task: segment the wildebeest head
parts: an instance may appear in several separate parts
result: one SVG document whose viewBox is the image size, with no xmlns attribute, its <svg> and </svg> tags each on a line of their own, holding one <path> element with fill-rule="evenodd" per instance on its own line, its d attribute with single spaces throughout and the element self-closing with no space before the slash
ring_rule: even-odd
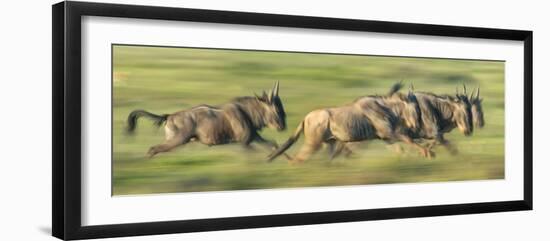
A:
<svg viewBox="0 0 550 241">
<path fill-rule="evenodd" d="M 260 102 L 265 110 L 265 115 L 263 116 L 264 120 L 268 127 L 276 129 L 281 131 L 286 129 L 286 114 L 284 110 L 284 107 L 281 100 L 279 96 L 279 81 L 277 81 L 274 86 L 269 93 L 263 92 L 262 96 L 255 95 Z"/>
<path fill-rule="evenodd" d="M 473 131 L 472 119 L 471 104 L 467 96 L 466 89 L 465 85 L 463 85 L 463 94 L 459 94 L 457 88 L 456 98 L 452 101 L 453 107 L 454 105 L 453 112 L 453 120 L 454 122 L 462 133 L 467 136 L 471 135 Z"/>
<path fill-rule="evenodd" d="M 483 99 L 479 97 L 480 89 L 478 86 L 476 93 L 477 92 L 475 96 L 474 95 L 474 91 L 471 92 L 470 99 L 471 107 L 473 123 L 475 127 L 480 128 L 484 127 L 485 122 L 484 119 L 484 114 L 482 108 L 482 103 Z"/>
</svg>

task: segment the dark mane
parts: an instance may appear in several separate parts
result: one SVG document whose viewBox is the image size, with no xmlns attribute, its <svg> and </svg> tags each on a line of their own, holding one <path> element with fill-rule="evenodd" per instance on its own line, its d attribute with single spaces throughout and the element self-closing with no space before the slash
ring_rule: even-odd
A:
<svg viewBox="0 0 550 241">
<path fill-rule="evenodd" d="M 410 100 L 407 95 L 399 92 L 396 92 L 391 95 L 385 96 L 381 96 L 378 98 L 388 99 L 397 97 L 400 100 L 406 102 L 410 102 Z"/>
<path fill-rule="evenodd" d="M 189 110 L 192 110 L 197 108 L 201 108 L 203 107 L 212 109 L 217 110 L 221 109 L 218 107 L 220 106 L 214 106 L 206 104 L 199 104 L 201 105 L 194 106 Z"/>
<path fill-rule="evenodd" d="M 418 91 L 414 93 L 417 93 L 441 99 L 454 100 L 456 99 L 456 96 L 449 95 L 447 94 L 440 95 L 430 92 L 426 92 Z"/>
<path fill-rule="evenodd" d="M 231 100 L 231 102 L 244 103 L 246 103 L 252 100 L 258 99 L 256 98 L 258 97 L 248 96 L 239 96 L 241 97 L 236 97 Z"/>
<path fill-rule="evenodd" d="M 230 103 L 238 106 L 239 108 L 246 116 L 255 128 L 260 129 L 266 126 L 267 122 L 265 119 L 265 110 L 262 106 L 263 101 L 256 97 L 248 96 L 243 96 L 241 97 L 237 97 L 233 99 Z"/>
<path fill-rule="evenodd" d="M 378 99 L 379 98 L 384 97 L 384 96 L 376 94 L 372 94 L 374 95 L 370 95 L 360 96 L 356 98 L 351 102 L 354 103 L 364 98 L 374 98 Z"/>
<path fill-rule="evenodd" d="M 439 99 L 443 100 L 458 101 L 463 101 L 468 103 L 470 102 L 467 96 L 465 95 L 459 94 L 461 95 L 455 96 L 446 94 L 440 95 L 429 92 L 415 92 L 417 93 L 425 95 Z"/>
</svg>

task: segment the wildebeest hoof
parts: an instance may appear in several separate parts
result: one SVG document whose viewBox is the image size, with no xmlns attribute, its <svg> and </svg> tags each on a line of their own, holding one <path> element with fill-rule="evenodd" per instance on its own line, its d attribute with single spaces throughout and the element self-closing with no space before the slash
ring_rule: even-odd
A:
<svg viewBox="0 0 550 241">
<path fill-rule="evenodd" d="M 421 155 L 426 158 L 430 159 L 434 157 L 435 157 L 435 153 L 429 149 L 425 148 L 427 149 L 421 149 Z"/>
<path fill-rule="evenodd" d="M 294 166 L 294 165 L 298 165 L 299 163 L 299 162 L 292 160 L 288 160 L 288 164 Z"/>
<path fill-rule="evenodd" d="M 303 163 L 305 161 L 303 160 L 293 158 L 289 159 L 287 159 L 288 163 L 291 165 L 298 165 Z"/>
<path fill-rule="evenodd" d="M 434 153 L 432 150 L 429 150 L 428 153 L 428 158 L 431 159 L 436 157 L 435 151 Z"/>
<path fill-rule="evenodd" d="M 157 155 L 157 152 L 155 148 L 153 147 L 151 147 L 147 153 L 147 157 L 150 158 L 152 158 L 156 153 Z"/>
</svg>

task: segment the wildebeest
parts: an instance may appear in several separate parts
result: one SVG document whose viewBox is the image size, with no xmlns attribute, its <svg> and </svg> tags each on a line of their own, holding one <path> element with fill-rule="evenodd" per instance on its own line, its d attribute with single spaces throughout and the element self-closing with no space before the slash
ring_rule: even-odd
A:
<svg viewBox="0 0 550 241">
<path fill-rule="evenodd" d="M 428 147 L 430 155 L 436 155 L 431 151 L 436 144 L 442 144 L 452 154 L 459 152 L 453 144 L 444 138 L 444 134 L 449 132 L 457 127 L 464 135 L 469 136 L 473 131 L 472 123 L 481 128 L 484 124 L 484 117 L 481 105 L 482 99 L 479 98 L 479 87 L 475 98 L 472 92 L 469 99 L 466 94 L 466 88 L 463 84 L 463 93 L 459 95 L 458 90 L 455 96 L 445 95 L 437 95 L 432 93 L 422 92 L 414 92 L 420 108 L 421 123 L 421 128 L 408 128 L 407 134 L 417 142 L 420 143 L 428 141 Z M 352 149 L 347 147 L 348 154 Z"/>
<path fill-rule="evenodd" d="M 472 118 L 472 106 L 466 94 L 466 87 L 463 85 L 464 91 L 462 95 L 457 92 L 455 96 L 445 95 L 437 95 L 432 93 L 422 92 L 415 92 L 422 114 L 421 122 L 423 127 L 411 133 L 411 137 L 415 139 L 424 139 L 430 142 L 428 147 L 430 150 L 437 144 L 441 144 L 449 150 L 453 154 L 457 153 L 457 148 L 444 138 L 444 134 L 449 132 L 457 127 L 463 134 L 467 136 L 471 135 L 473 131 Z"/>
<path fill-rule="evenodd" d="M 157 153 L 169 151 L 177 146 L 185 144 L 192 140 L 196 140 L 206 145 L 217 145 L 238 142 L 247 147 L 253 142 L 257 142 L 273 149 L 277 148 L 276 143 L 265 139 L 260 136 L 258 132 L 265 127 L 273 128 L 279 131 L 285 130 L 286 126 L 286 116 L 282 102 L 279 96 L 279 82 L 277 81 L 274 86 L 268 94 L 264 91 L 262 96 L 253 96 L 237 97 L 228 103 L 217 106 L 199 105 L 189 109 L 170 114 L 158 115 L 142 110 L 136 110 L 130 113 L 127 120 L 128 128 L 128 132 L 132 133 L 136 127 L 137 119 L 142 116 L 152 119 L 159 126 L 165 123 L 164 127 L 165 133 L 165 141 L 161 144 L 151 147 L 147 153 L 149 157 L 153 157 Z"/>
<path fill-rule="evenodd" d="M 401 83 L 394 85 L 388 96 L 368 96 L 359 98 L 352 103 L 344 106 L 314 110 L 307 114 L 294 133 L 286 142 L 268 157 L 270 161 L 283 153 L 295 142 L 303 132 L 304 136 L 304 143 L 293 161 L 302 162 L 319 149 L 323 143 L 328 144 L 333 151 L 331 158 L 335 157 L 345 147 L 346 143 L 376 139 L 380 139 L 389 142 L 402 141 L 419 149 L 423 156 L 430 156 L 429 149 L 414 142 L 406 132 L 410 129 L 416 130 L 420 124 L 420 110 L 415 95 L 411 92 L 405 95 L 396 92 L 401 88 Z"/>
</svg>

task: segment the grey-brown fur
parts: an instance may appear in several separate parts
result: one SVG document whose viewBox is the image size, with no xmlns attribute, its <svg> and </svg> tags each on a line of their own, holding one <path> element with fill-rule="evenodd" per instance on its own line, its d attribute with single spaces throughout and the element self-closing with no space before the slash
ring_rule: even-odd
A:
<svg viewBox="0 0 550 241">
<path fill-rule="evenodd" d="M 426 139 L 430 141 L 429 147 L 430 151 L 436 144 L 442 144 L 453 154 L 457 153 L 457 148 L 444 138 L 444 134 L 450 132 L 457 127 L 464 135 L 469 136 L 473 132 L 472 119 L 472 110 L 470 101 L 466 95 L 465 85 L 463 94 L 458 93 L 454 96 L 444 95 L 437 95 L 432 93 L 420 92 L 415 92 L 422 114 L 421 123 L 423 128 L 410 132 L 410 136 L 415 139 Z"/>
<path fill-rule="evenodd" d="M 419 105 L 421 117 L 420 128 L 406 128 L 406 134 L 415 139 L 416 142 L 422 142 L 428 139 L 430 152 L 433 157 L 434 153 L 430 150 L 437 144 L 441 144 L 447 148 L 452 154 L 457 154 L 457 149 L 453 144 L 444 138 L 444 134 L 458 127 L 462 133 L 468 136 L 473 132 L 472 122 L 477 127 L 483 127 L 484 124 L 483 113 L 481 106 L 482 99 L 479 98 L 479 87 L 475 98 L 473 92 L 469 98 L 466 97 L 466 90 L 464 85 L 464 91 L 461 95 L 457 92 L 456 96 L 444 95 L 437 95 L 432 93 L 420 92 L 414 92 Z M 346 144 L 348 155 L 352 150 Z M 393 87 L 391 91 L 396 91 Z"/>
<path fill-rule="evenodd" d="M 278 148 L 275 142 L 266 140 L 259 135 L 258 131 L 265 127 L 273 128 L 281 131 L 286 128 L 286 117 L 282 103 L 279 97 L 279 85 L 278 81 L 268 95 L 265 91 L 262 96 L 251 96 L 234 98 L 231 102 L 217 106 L 201 105 L 192 108 L 167 115 L 157 115 L 141 110 L 133 111 L 128 118 L 128 131 L 132 132 L 135 128 L 138 117 L 145 116 L 156 121 L 159 125 L 165 122 L 164 128 L 165 132 L 165 141 L 161 144 L 151 147 L 148 152 L 148 156 L 151 157 L 158 153 L 169 151 L 177 146 L 185 144 L 193 139 L 206 145 L 218 145 L 239 142 L 248 147 L 251 142 L 257 142 L 271 148 Z"/>
<path fill-rule="evenodd" d="M 328 144 L 332 152 L 331 159 L 347 148 L 345 144 L 375 139 L 381 139 L 388 142 L 403 141 L 418 148 L 424 157 L 430 155 L 428 149 L 414 142 L 405 132 L 409 129 L 416 129 L 420 127 L 420 116 L 418 104 L 413 94 L 404 95 L 394 92 L 401 88 L 400 83 L 395 85 L 387 96 L 370 96 L 362 97 L 347 105 L 338 107 L 315 110 L 307 114 L 294 133 L 283 145 L 269 156 L 269 160 L 272 160 L 289 148 L 299 137 L 303 132 L 305 140 L 303 145 L 294 160 L 300 162 L 308 159 L 310 155 L 318 150 L 322 144 Z"/>
</svg>

